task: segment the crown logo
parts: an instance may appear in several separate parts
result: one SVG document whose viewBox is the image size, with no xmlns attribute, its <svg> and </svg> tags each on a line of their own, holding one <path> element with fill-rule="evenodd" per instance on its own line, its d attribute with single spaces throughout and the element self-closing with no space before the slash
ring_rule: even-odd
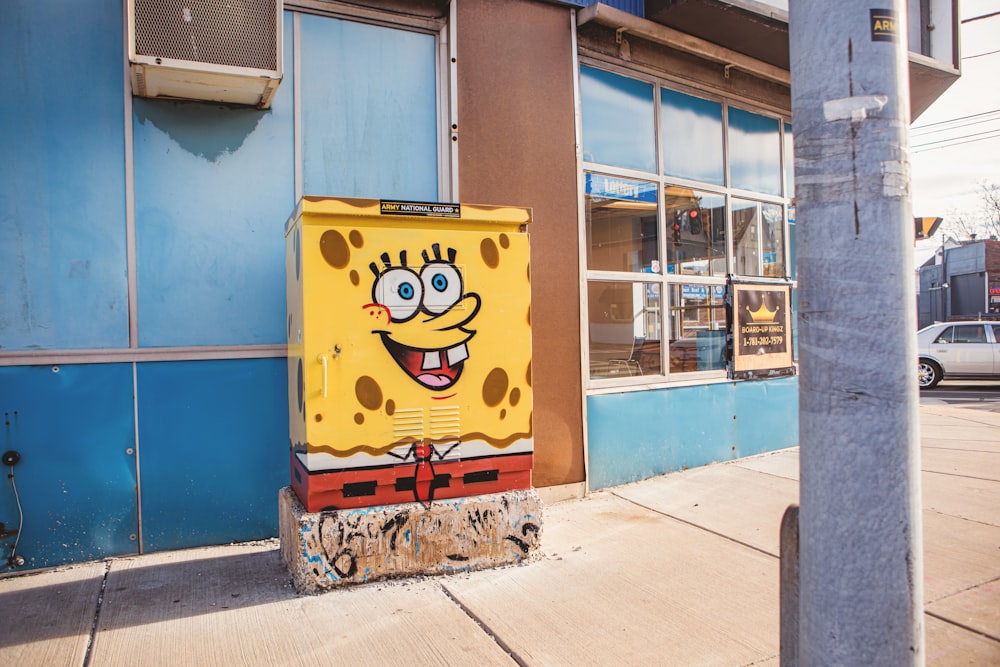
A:
<svg viewBox="0 0 1000 667">
<path fill-rule="evenodd" d="M 775 316 L 782 306 L 778 306 L 774 311 L 767 310 L 766 305 L 762 302 L 760 308 L 755 311 L 750 310 L 749 306 L 745 306 L 745 308 L 750 314 L 753 322 L 757 323 L 758 322 L 774 322 Z"/>
</svg>

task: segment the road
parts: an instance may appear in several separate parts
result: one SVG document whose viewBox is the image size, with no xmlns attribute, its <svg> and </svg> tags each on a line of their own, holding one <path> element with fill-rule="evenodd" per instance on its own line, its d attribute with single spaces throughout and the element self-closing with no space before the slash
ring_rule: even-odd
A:
<svg viewBox="0 0 1000 667">
<path fill-rule="evenodd" d="M 994 381 L 950 381 L 944 380 L 933 389 L 920 390 L 920 405 L 931 405 L 935 404 L 986 410 L 1000 413 L 1000 382 Z"/>
</svg>

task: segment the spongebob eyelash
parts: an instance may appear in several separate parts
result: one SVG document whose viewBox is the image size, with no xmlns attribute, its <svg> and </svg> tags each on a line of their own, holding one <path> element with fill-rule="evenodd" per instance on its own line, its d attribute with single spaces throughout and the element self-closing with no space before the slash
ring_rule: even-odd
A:
<svg viewBox="0 0 1000 667">
<path fill-rule="evenodd" d="M 381 275 L 382 271 L 392 268 L 392 265 L 390 256 L 387 252 L 383 252 L 380 256 L 384 266 L 384 270 L 380 271 L 376 263 L 372 261 L 369 265 L 369 268 L 377 278 Z M 399 254 L 399 266 L 403 267 L 407 267 L 407 250 L 401 250 Z"/>
<path fill-rule="evenodd" d="M 383 252 L 380 256 L 384 268 L 380 270 L 376 262 L 369 263 L 369 268 L 377 279 L 384 271 L 394 267 L 393 266 L 389 253 Z M 430 263 L 431 261 L 444 262 L 441 252 L 441 248 L 439 243 L 433 243 L 431 247 L 434 257 L 433 261 L 426 250 L 421 250 L 421 254 L 425 263 Z M 447 248 L 447 262 L 454 264 L 457 254 L 456 248 Z M 402 249 L 399 253 L 399 266 L 403 267 L 407 267 L 407 251 Z"/>
<path fill-rule="evenodd" d="M 442 261 L 440 244 L 434 243 L 431 247 L 434 254 L 435 261 Z M 448 262 L 454 264 L 457 252 L 454 248 L 447 248 L 448 258 Z M 425 263 L 428 263 L 432 261 L 428 255 L 426 250 L 421 251 Z"/>
</svg>

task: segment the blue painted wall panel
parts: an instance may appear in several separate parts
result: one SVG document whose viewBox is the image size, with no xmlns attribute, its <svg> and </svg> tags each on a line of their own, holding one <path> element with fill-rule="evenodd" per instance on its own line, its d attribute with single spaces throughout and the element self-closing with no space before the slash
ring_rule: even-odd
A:
<svg viewBox="0 0 1000 667">
<path fill-rule="evenodd" d="M 144 363 L 137 367 L 137 386 L 144 551 L 171 549 L 258 539 L 277 535 L 277 491 L 288 484 L 289 469 L 286 372 L 285 358 L 240 360 Z"/>
<path fill-rule="evenodd" d="M 429 35 L 302 14 L 301 29 L 303 192 L 308 195 L 391 198 L 432 201 L 438 200 L 435 38 Z"/>
<path fill-rule="evenodd" d="M 68 3 L 61 0 L 6 0 L 0 4 L 0 59 L 6 70 L 4 92 L 0 101 L 0 349 L 47 349 L 120 347 L 128 345 L 124 172 L 122 6 L 119 0 Z"/>
<path fill-rule="evenodd" d="M 134 98 L 134 136 L 139 342 L 141 346 L 183 346 L 247 344 L 275 344 L 285 342 L 284 224 L 294 207 L 294 168 L 291 17 L 285 14 L 285 77 L 269 111 L 215 104 Z"/>
<path fill-rule="evenodd" d="M 0 413 L 2 433 L 0 451 L 17 450 L 22 460 L 13 468 L 24 519 L 17 551 L 26 558 L 26 568 L 44 567 L 136 552 L 138 544 L 130 537 L 137 533 L 135 457 L 126 450 L 134 447 L 132 364 L 0 367 Z M 18 512 L 12 486 L 7 478 L 8 468 L 4 468 L 0 486 L 0 520 L 10 529 L 18 526 Z M 8 571 L 7 558 L 16 538 L 0 539 L 0 572 Z"/>
<path fill-rule="evenodd" d="M 587 416 L 590 489 L 599 489 L 631 482 L 678 470 L 797 445 L 797 377 L 775 380 L 704 385 L 614 394 L 593 395 L 587 398 Z"/>
<path fill-rule="evenodd" d="M 632 14 L 641 17 L 645 16 L 644 10 L 645 0 L 562 0 L 568 4 L 584 7 L 592 5 L 599 2 Z"/>
</svg>

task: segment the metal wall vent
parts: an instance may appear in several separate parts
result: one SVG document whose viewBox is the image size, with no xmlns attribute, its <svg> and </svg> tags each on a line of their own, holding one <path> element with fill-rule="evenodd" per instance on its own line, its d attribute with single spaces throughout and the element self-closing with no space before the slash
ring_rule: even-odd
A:
<svg viewBox="0 0 1000 667">
<path fill-rule="evenodd" d="M 263 109 L 269 106 L 282 76 L 281 56 L 282 0 L 128 0 L 131 64 L 133 94 L 146 97 L 163 97 L 249 104 Z"/>
</svg>

